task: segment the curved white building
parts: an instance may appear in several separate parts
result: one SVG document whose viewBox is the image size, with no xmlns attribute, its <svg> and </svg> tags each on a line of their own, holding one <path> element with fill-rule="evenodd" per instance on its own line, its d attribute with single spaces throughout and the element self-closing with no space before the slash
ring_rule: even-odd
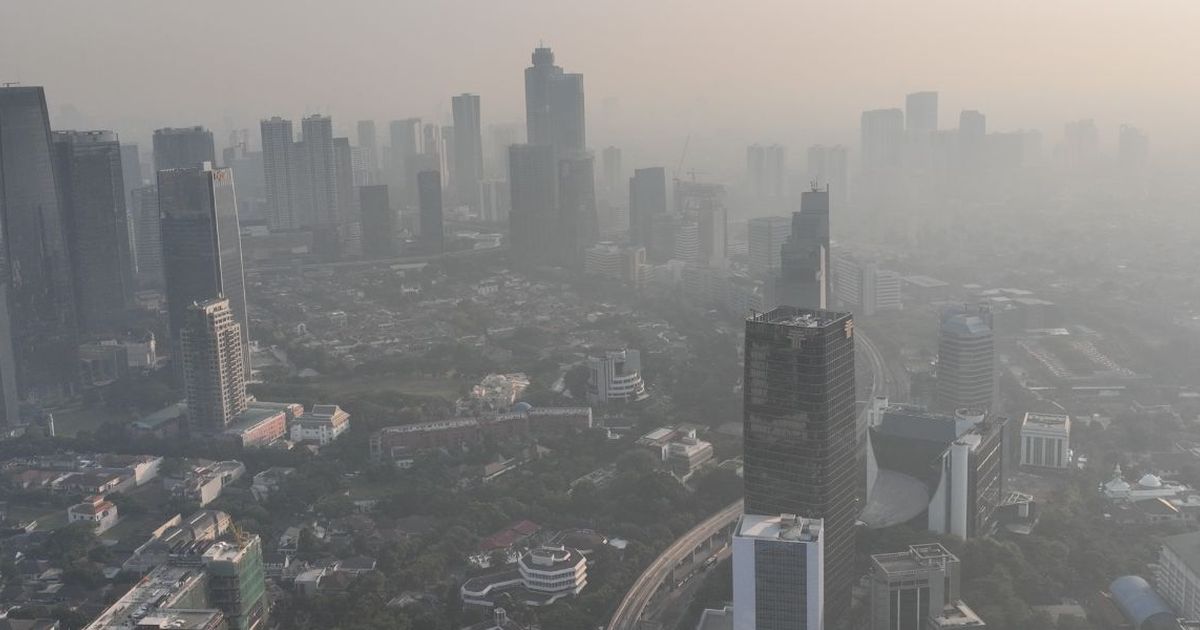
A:
<svg viewBox="0 0 1200 630">
<path fill-rule="evenodd" d="M 528 551 L 521 555 L 515 568 L 499 573 L 480 576 L 467 580 L 460 589 L 463 604 L 493 607 L 505 592 L 510 599 L 534 607 L 549 605 L 563 598 L 579 594 L 587 586 L 587 560 L 578 550 L 562 546 L 541 546 Z"/>
<path fill-rule="evenodd" d="M 603 356 L 589 356 L 588 361 L 589 372 L 588 393 L 591 402 L 602 403 L 615 401 L 628 402 L 641 400 L 646 397 L 645 385 L 640 370 L 640 352 L 636 350 L 607 351 Z"/>
</svg>

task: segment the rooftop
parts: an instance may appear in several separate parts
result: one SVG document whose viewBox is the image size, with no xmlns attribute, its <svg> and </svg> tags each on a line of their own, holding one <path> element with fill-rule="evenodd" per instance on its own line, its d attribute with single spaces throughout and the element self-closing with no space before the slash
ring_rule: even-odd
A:
<svg viewBox="0 0 1200 630">
<path fill-rule="evenodd" d="M 845 313 L 821 310 L 803 309 L 787 306 L 782 306 L 764 313 L 757 313 L 748 318 L 748 321 L 803 328 L 815 328 L 824 327 L 851 316 L 850 313 Z"/>
<path fill-rule="evenodd" d="M 1038 425 L 1041 427 L 1051 429 L 1064 429 L 1069 426 L 1069 416 L 1062 414 L 1047 414 L 1041 413 L 1029 412 L 1025 414 L 1023 425 Z"/>
<path fill-rule="evenodd" d="M 820 538 L 823 525 L 823 519 L 810 519 L 793 515 L 785 514 L 778 516 L 766 516 L 745 514 L 739 522 L 737 527 L 736 536 L 761 540 L 767 540 L 793 542 L 816 542 Z"/>
<path fill-rule="evenodd" d="M 985 628 L 986 624 L 970 607 L 960 600 L 953 603 L 944 608 L 940 615 L 934 617 L 932 627 L 940 629 L 945 628 Z"/>
<path fill-rule="evenodd" d="M 182 592 L 198 587 L 196 583 L 203 579 L 203 573 L 193 568 L 164 565 L 154 570 L 97 618 L 92 624 L 86 626 L 87 630 L 131 630 L 137 626 L 138 620 L 152 612 L 156 608 L 169 606 Z"/>
<path fill-rule="evenodd" d="M 889 577 L 903 574 L 924 571 L 932 567 L 941 567 L 948 563 L 957 563 L 958 559 L 939 543 L 929 543 L 910 546 L 908 550 L 904 552 L 881 554 L 876 554 L 871 557 L 876 569 L 882 572 Z"/>
<path fill-rule="evenodd" d="M 219 610 L 211 609 L 157 609 L 141 619 L 138 624 L 137 628 L 154 628 L 176 630 L 203 630 L 214 627 L 215 623 L 224 616 Z"/>
</svg>

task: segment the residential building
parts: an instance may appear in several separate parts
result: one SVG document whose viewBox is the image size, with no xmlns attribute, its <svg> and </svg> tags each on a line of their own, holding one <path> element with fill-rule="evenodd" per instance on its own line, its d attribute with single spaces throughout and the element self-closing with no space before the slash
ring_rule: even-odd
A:
<svg viewBox="0 0 1200 630">
<path fill-rule="evenodd" d="M 778 272 L 780 265 L 780 253 L 783 245 L 791 234 L 792 217 L 771 216 L 753 218 L 748 221 L 748 241 L 749 265 L 751 273 L 757 276 L 766 277 Z"/>
<path fill-rule="evenodd" d="M 789 514 L 772 516 L 745 514 L 740 518 L 733 535 L 733 630 L 776 630 L 821 629 L 827 627 L 827 605 L 825 572 L 826 556 L 826 529 L 821 519 L 811 519 Z"/>
<path fill-rule="evenodd" d="M 1064 414 L 1051 414 L 1028 412 L 1024 416 L 1020 431 L 1021 447 L 1020 465 L 1048 468 L 1064 469 L 1069 467 L 1071 458 L 1070 444 L 1071 418 Z"/>
<path fill-rule="evenodd" d="M 163 128 L 155 131 L 153 137 L 154 171 L 200 168 L 204 163 L 217 164 L 213 134 L 202 126 L 194 126 L 185 128 Z"/>
<path fill-rule="evenodd" d="M 443 217 L 442 190 L 441 174 L 437 171 L 422 171 L 417 175 L 420 216 L 420 239 L 425 250 L 430 253 L 439 254 L 443 252 L 445 243 Z"/>
<path fill-rule="evenodd" d="M 182 364 L 180 335 L 188 310 L 194 303 L 207 301 L 222 296 L 228 298 L 230 310 L 241 329 L 242 366 L 248 379 L 250 373 L 248 323 L 240 232 L 231 170 L 203 167 L 158 171 L 158 197 L 169 330 L 172 336 L 176 365 Z"/>
<path fill-rule="evenodd" d="M 207 587 L 209 603 L 223 613 L 231 630 L 257 630 L 267 627 L 268 604 L 260 538 L 256 534 L 233 543 L 217 541 L 203 553 L 203 563 L 208 576 Z"/>
<path fill-rule="evenodd" d="M 396 214 L 390 205 L 388 185 L 372 185 L 359 188 L 359 193 L 362 222 L 362 247 L 364 257 L 368 259 L 382 259 L 395 257 L 398 252 L 396 237 Z"/>
<path fill-rule="evenodd" d="M 194 304 L 187 312 L 180 334 L 184 384 L 190 425 L 194 430 L 223 431 L 247 408 L 244 359 L 241 325 L 235 318 L 228 298 L 223 297 Z"/>
<path fill-rule="evenodd" d="M 312 115 L 304 118 L 301 124 L 302 129 L 304 158 L 302 162 L 306 169 L 301 172 L 301 181 L 304 185 L 302 193 L 304 200 L 303 211 L 299 214 L 301 227 L 338 225 L 337 191 L 332 122 L 329 116 Z"/>
<path fill-rule="evenodd" d="M 830 289 L 830 222 L 828 190 L 814 190 L 802 192 L 800 212 L 793 213 L 791 232 L 780 253 L 780 273 L 776 281 L 777 300 L 779 304 L 808 309 L 826 309 Z"/>
<path fill-rule="evenodd" d="M 453 176 L 456 202 L 475 210 L 479 210 L 479 183 L 483 178 L 483 155 L 480 99 L 478 95 L 465 93 L 451 98 L 454 125 Z"/>
<path fill-rule="evenodd" d="M 665 169 L 661 167 L 636 169 L 629 181 L 629 218 L 630 242 L 635 245 L 639 245 L 649 249 L 654 218 L 667 213 L 667 194 Z"/>
<path fill-rule="evenodd" d="M 996 382 L 993 327 L 991 313 L 986 308 L 970 309 L 960 307 L 948 309 L 943 313 L 938 335 L 938 355 L 936 375 L 935 409 L 949 414 L 960 408 L 988 409 L 992 407 Z"/>
<path fill-rule="evenodd" d="M 300 227 L 299 218 L 296 214 L 298 202 L 294 197 L 299 175 L 296 171 L 295 141 L 292 121 L 277 116 L 260 121 L 263 158 L 267 221 L 271 230 L 276 231 L 294 230 Z"/>
<path fill-rule="evenodd" d="M 120 145 L 115 133 L 108 131 L 56 131 L 53 135 L 56 175 L 62 206 L 62 215 L 73 279 L 76 319 L 81 333 L 95 335 L 116 333 L 126 328 L 126 312 L 133 306 L 134 283 L 133 279 L 134 261 L 132 256 Z"/>
<path fill-rule="evenodd" d="M 116 505 L 99 495 L 87 497 L 82 503 L 70 506 L 67 511 L 69 523 L 86 522 L 94 524 L 94 533 L 98 535 L 106 531 L 118 522 L 118 511 Z"/>
<path fill-rule="evenodd" d="M 597 356 L 589 356 L 587 362 L 589 371 L 588 390 L 589 399 L 594 403 L 623 402 L 634 402 L 646 398 L 645 384 L 641 374 L 640 353 L 637 349 L 623 349 L 607 352 Z"/>
<path fill-rule="evenodd" d="M 18 401 L 29 399 L 55 399 L 75 391 L 77 380 L 77 329 L 70 261 L 53 163 L 53 151 L 44 90 L 40 87 L 0 86 L 0 225 L 4 225 L 0 243 L 0 424 L 15 425 L 18 421 Z"/>
<path fill-rule="evenodd" d="M 564 73 L 562 68 L 554 64 L 554 54 L 550 48 L 537 47 L 532 54 L 532 65 L 525 70 L 526 115 L 528 144 L 550 146 L 562 158 L 585 150 L 586 144 L 583 76 L 579 74 Z"/>
<path fill-rule="evenodd" d="M 333 138 L 334 165 L 335 169 L 335 218 L 336 226 L 334 230 L 336 240 L 333 244 L 333 255 L 336 260 L 361 256 L 361 230 L 356 179 L 362 175 L 356 173 L 359 166 L 355 162 L 356 149 L 351 146 L 348 137 Z"/>
<path fill-rule="evenodd" d="M 822 520 L 825 567 L 825 624 L 836 629 L 849 605 L 854 572 L 854 529 L 863 482 L 859 468 L 856 428 L 853 321 L 851 314 L 783 306 L 747 318 L 745 337 L 744 408 L 744 462 L 745 514 L 771 516 L 790 514 Z"/>
<path fill-rule="evenodd" d="M 350 427 L 350 414 L 335 405 L 315 405 L 310 412 L 298 418 L 291 423 L 290 434 L 292 441 L 314 443 L 320 446 L 324 446 L 334 441 Z"/>
<path fill-rule="evenodd" d="M 870 630 L 896 630 L 936 628 L 983 628 L 982 622 L 961 600 L 959 589 L 961 567 L 959 559 L 937 542 L 911 546 L 904 552 L 877 554 L 872 556 L 870 603 Z M 943 619 L 938 626 L 932 621 L 939 618 Z M 957 618 L 959 623 L 949 623 Z"/>
</svg>

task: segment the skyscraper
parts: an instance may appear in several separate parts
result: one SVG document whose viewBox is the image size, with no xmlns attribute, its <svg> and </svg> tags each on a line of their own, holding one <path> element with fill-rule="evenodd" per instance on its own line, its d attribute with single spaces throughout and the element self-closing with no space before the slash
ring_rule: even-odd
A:
<svg viewBox="0 0 1200 630">
<path fill-rule="evenodd" d="M 779 200 L 783 198 L 785 189 L 784 185 L 786 153 L 784 147 L 777 145 L 763 146 L 756 144 L 747 148 L 747 178 L 750 195 L 760 202 L 767 200 Z"/>
<path fill-rule="evenodd" d="M 594 160 L 587 151 L 558 159 L 559 237 L 557 241 L 560 246 L 559 265 L 582 268 L 585 250 L 598 240 L 599 231 L 595 191 Z"/>
<path fill-rule="evenodd" d="M 684 228 L 695 225 L 697 246 L 695 255 L 690 257 L 690 262 L 713 267 L 723 268 L 726 264 L 727 248 L 727 219 L 726 192 L 724 186 L 710 183 L 676 180 L 674 198 L 677 214 L 681 217 Z M 687 256 L 682 260 L 689 260 Z"/>
<path fill-rule="evenodd" d="M 337 224 L 337 208 L 336 173 L 331 118 L 327 116 L 313 115 L 302 119 L 303 150 L 306 156 L 304 163 L 307 169 L 302 176 L 305 185 L 305 196 L 308 202 L 305 212 L 311 212 L 303 226 L 329 226 Z"/>
<path fill-rule="evenodd" d="M 826 307 L 829 292 L 830 242 L 829 190 L 812 190 L 802 193 L 800 212 L 793 213 L 791 234 L 781 249 L 780 260 L 780 273 L 776 283 L 777 296 L 779 304 L 807 308 L 822 309 Z"/>
<path fill-rule="evenodd" d="M 194 303 L 207 301 L 220 296 L 227 298 L 234 318 L 240 326 L 243 367 L 250 376 L 248 322 L 238 215 L 231 170 L 208 167 L 166 170 L 158 172 L 158 198 L 169 331 L 171 335 L 177 362 L 181 361 L 179 338 L 188 308 Z"/>
<path fill-rule="evenodd" d="M 554 244 L 560 236 L 558 209 L 558 188 L 557 173 L 553 147 L 546 145 L 525 145 L 511 145 L 509 161 L 510 174 L 509 178 L 511 201 L 509 217 L 510 231 L 510 249 L 516 258 L 527 262 L 544 263 L 550 262 L 555 254 Z"/>
<path fill-rule="evenodd" d="M 663 167 L 636 169 L 629 182 L 630 212 L 630 241 L 634 244 L 649 247 L 651 239 L 651 232 L 655 215 L 665 214 L 667 209 L 667 197 L 665 171 Z"/>
<path fill-rule="evenodd" d="M 842 207 L 845 202 L 848 184 L 848 152 L 846 147 L 842 145 L 826 146 L 820 144 L 809 147 L 807 154 L 807 179 L 810 184 L 814 184 L 819 188 L 829 187 L 832 202 L 838 207 Z"/>
<path fill-rule="evenodd" d="M 861 118 L 861 146 L 860 157 L 862 170 L 869 172 L 899 167 L 901 163 L 904 135 L 904 112 L 899 109 L 877 109 L 863 112 Z"/>
<path fill-rule="evenodd" d="M 431 253 L 442 253 L 444 246 L 442 190 L 441 177 L 439 171 L 422 171 L 417 176 L 418 185 L 420 218 L 420 239 L 426 250 Z"/>
<path fill-rule="evenodd" d="M 910 135 L 932 133 L 938 129 L 938 93 L 934 91 L 923 91 L 909 94 L 906 98 L 905 116 L 906 130 Z"/>
<path fill-rule="evenodd" d="M 779 216 L 751 218 L 748 222 L 748 250 L 750 271 L 754 274 L 760 276 L 766 276 L 777 272 L 780 265 L 780 254 L 782 246 L 788 238 L 791 232 L 792 217 Z"/>
<path fill-rule="evenodd" d="M 604 188 L 603 193 L 606 199 L 611 202 L 618 203 L 626 201 L 617 197 L 628 192 L 623 187 L 622 153 L 620 147 L 608 146 L 601 153 L 603 184 Z"/>
<path fill-rule="evenodd" d="M 396 214 L 390 205 L 388 185 L 372 185 L 359 188 L 361 218 L 362 222 L 362 241 L 363 255 L 368 259 L 390 258 L 396 256 L 395 228 Z"/>
<path fill-rule="evenodd" d="M 367 184 L 374 184 L 379 183 L 380 163 L 380 156 L 378 148 L 378 137 L 374 120 L 362 120 L 357 122 L 357 145 L 363 154 L 367 173 Z"/>
<path fill-rule="evenodd" d="M 132 191 L 132 213 L 134 220 L 134 237 L 136 268 L 136 279 L 140 285 L 162 288 L 163 284 L 163 259 L 159 212 L 156 185 L 138 187 Z"/>
<path fill-rule="evenodd" d="M 824 547 L 823 524 L 820 519 L 809 519 L 793 515 L 762 516 L 746 514 L 739 521 L 733 536 L 733 630 L 803 630 L 824 628 Z"/>
<path fill-rule="evenodd" d="M 991 313 L 984 307 L 974 308 L 956 307 L 943 312 L 938 335 L 938 354 L 935 408 L 948 414 L 963 408 L 979 409 L 986 411 L 992 408 L 995 383 L 995 368 L 994 343 Z"/>
<path fill-rule="evenodd" d="M 854 574 L 854 526 L 861 483 L 857 463 L 853 320 L 850 314 L 783 306 L 747 319 L 745 339 L 744 395 L 744 473 L 746 514 L 766 516 L 793 514 L 811 519 L 823 519 L 825 582 L 825 628 L 837 628 L 850 603 L 850 592 Z"/>
<path fill-rule="evenodd" d="M 58 131 L 53 134 L 56 170 L 73 279 L 78 324 L 81 332 L 92 334 L 112 333 L 125 329 L 125 313 L 133 306 L 134 282 L 124 178 L 122 168 L 122 152 L 116 134 L 110 131 Z"/>
<path fill-rule="evenodd" d="M 532 54 L 532 66 L 525 69 L 527 135 L 529 144 L 553 146 L 562 156 L 585 150 L 586 145 L 583 75 L 564 73 L 562 68 L 554 64 L 554 55 L 550 48 L 537 47 Z"/>
<path fill-rule="evenodd" d="M 479 183 L 483 178 L 483 156 L 480 102 L 479 95 L 463 94 L 452 98 L 452 105 L 454 125 L 454 180 L 457 202 L 468 206 L 474 210 L 479 210 Z"/>
<path fill-rule="evenodd" d="M 294 154 L 294 138 L 292 121 L 277 116 L 260 122 L 268 226 L 274 231 L 296 230 L 301 226 L 297 212 L 297 201 L 293 195 L 297 184 L 296 160 Z"/>
<path fill-rule="evenodd" d="M 77 381 L 78 366 L 74 296 L 60 202 L 53 165 L 53 154 L 45 95 L 42 87 L 0 87 L 0 225 L 4 226 L 0 239 L 0 397 L 0 421 L 16 422 L 18 399 L 52 397 L 71 393 Z"/>
<path fill-rule="evenodd" d="M 127 209 L 131 201 L 131 194 L 133 190 L 143 185 L 140 152 L 137 144 L 121 144 L 120 148 L 122 172 L 127 205 Z"/>
<path fill-rule="evenodd" d="M 242 346 L 243 334 L 242 327 L 231 308 L 230 299 L 223 297 L 195 302 L 185 310 L 182 324 L 179 331 L 180 353 L 183 363 L 183 378 L 190 426 L 194 430 L 217 432 L 226 428 L 236 415 L 247 409 L 246 382 L 249 367 L 244 364 L 245 350 Z"/>
<path fill-rule="evenodd" d="M 200 167 L 205 161 L 216 165 L 215 146 L 212 133 L 200 125 L 186 128 L 164 128 L 156 130 L 153 137 L 154 163 L 156 171 L 180 168 L 191 168 Z"/>
</svg>

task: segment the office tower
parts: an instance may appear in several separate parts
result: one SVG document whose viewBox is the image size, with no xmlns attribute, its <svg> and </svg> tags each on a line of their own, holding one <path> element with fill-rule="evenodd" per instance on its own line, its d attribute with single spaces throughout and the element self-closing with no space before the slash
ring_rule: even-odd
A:
<svg viewBox="0 0 1200 630">
<path fill-rule="evenodd" d="M 939 543 L 912 545 L 904 552 L 871 555 L 870 630 L 935 630 L 941 628 L 983 628 L 984 624 L 960 598 L 960 561 Z M 952 624 L 944 622 L 954 618 Z"/>
<path fill-rule="evenodd" d="M 631 243 L 649 248 L 654 217 L 665 214 L 667 210 L 667 200 L 665 170 L 662 166 L 650 168 L 635 169 L 633 177 L 629 181 L 629 205 L 630 239 Z"/>
<path fill-rule="evenodd" d="M 183 363 L 183 378 L 190 426 L 193 430 L 220 431 L 227 427 L 235 416 L 247 408 L 246 383 L 247 367 L 244 363 L 245 353 L 242 346 L 243 334 L 242 327 L 231 308 L 231 301 L 224 296 L 195 302 L 185 310 L 179 331 L 180 353 Z"/>
<path fill-rule="evenodd" d="M 604 195 L 607 199 L 614 202 L 623 201 L 616 197 L 628 191 L 623 190 L 623 182 L 622 157 L 621 151 L 618 147 L 608 146 L 601 153 Z"/>
<path fill-rule="evenodd" d="M 452 98 L 452 105 L 454 125 L 453 137 L 454 141 L 454 179 L 457 202 L 475 210 L 479 210 L 479 183 L 483 178 L 483 154 L 480 102 L 479 95 L 463 94 Z"/>
<path fill-rule="evenodd" d="M 739 521 L 733 534 L 733 630 L 795 630 L 824 628 L 824 565 L 825 559 L 822 519 L 810 519 L 790 514 L 768 516 L 744 514 Z"/>
<path fill-rule="evenodd" d="M 17 400 L 58 397 L 73 392 L 78 373 L 76 314 L 67 243 L 53 164 L 53 150 L 43 87 L 0 87 L 0 223 L 3 227 L 0 236 L 0 397 L 0 422 L 17 423 Z"/>
<path fill-rule="evenodd" d="M 426 251 L 432 253 L 442 253 L 444 246 L 444 236 L 442 190 L 441 177 L 439 171 L 422 171 L 418 176 L 419 207 L 420 213 L 420 239 Z"/>
<path fill-rule="evenodd" d="M 164 276 L 169 328 L 176 359 L 179 365 L 179 337 L 187 311 L 193 304 L 224 296 L 241 330 L 242 365 L 249 377 L 249 332 L 238 214 L 233 188 L 234 184 L 230 170 L 209 167 L 174 169 L 158 172 L 158 199 Z"/>
<path fill-rule="evenodd" d="M 210 605 L 222 611 L 230 630 L 259 630 L 267 626 L 268 609 L 265 574 L 260 538 L 256 535 L 237 535 L 233 542 L 216 542 L 203 553 L 202 560 L 208 575 L 207 588 Z"/>
<path fill-rule="evenodd" d="M 141 285 L 151 287 L 163 287 L 162 246 L 160 228 L 160 221 L 156 185 L 140 187 L 132 191 L 132 214 L 134 221 L 134 256 L 136 264 L 136 280 Z"/>
<path fill-rule="evenodd" d="M 900 167 L 904 141 L 904 112 L 899 109 L 880 109 L 863 112 L 860 125 L 861 133 L 861 146 L 860 157 L 862 170 L 867 172 Z"/>
<path fill-rule="evenodd" d="M 80 332 L 95 335 L 116 333 L 126 328 L 126 312 L 133 307 L 134 283 L 133 278 L 134 262 L 132 257 L 122 162 L 122 151 L 116 134 L 110 131 L 58 131 L 53 134 L 56 172 L 75 294 L 76 318 Z"/>
<path fill-rule="evenodd" d="M 938 130 L 938 93 L 934 91 L 922 91 L 907 95 L 906 99 L 905 116 L 906 130 L 910 135 L 929 134 Z"/>
<path fill-rule="evenodd" d="M 307 184 L 305 192 L 308 204 L 304 211 L 312 213 L 307 223 L 302 223 L 302 227 L 337 225 L 337 206 L 336 175 L 331 118 L 327 116 L 313 115 L 302 119 L 303 151 L 306 157 L 305 164 L 307 170 L 303 172 L 302 180 Z"/>
<path fill-rule="evenodd" d="M 138 145 L 134 144 L 121 144 L 120 148 L 122 172 L 127 209 L 131 201 L 131 194 L 133 190 L 143 185 L 141 161 Z"/>
<path fill-rule="evenodd" d="M 983 168 L 986 155 L 986 148 L 987 134 L 986 117 L 983 113 L 973 110 L 963 110 L 960 114 L 958 134 L 959 150 L 959 161 L 961 168 L 970 172 L 978 172 Z"/>
<path fill-rule="evenodd" d="M 682 258 L 683 260 L 712 267 L 724 267 L 726 263 L 727 247 L 727 219 L 726 192 L 723 185 L 691 181 L 676 180 L 674 195 L 676 214 L 681 217 L 683 226 L 696 225 L 697 247 L 694 256 Z"/>
<path fill-rule="evenodd" d="M 357 146 L 362 152 L 367 174 L 367 181 L 360 185 L 376 184 L 380 173 L 380 156 L 378 146 L 378 137 L 374 120 L 362 120 L 357 122 Z"/>
<path fill-rule="evenodd" d="M 861 492 L 856 427 L 853 321 L 851 314 L 784 306 L 747 318 L 745 337 L 744 395 L 744 477 L 746 514 L 765 516 L 792 514 L 811 519 L 823 519 L 826 596 L 824 602 L 826 628 L 840 628 L 841 616 L 850 606 L 850 589 L 854 576 L 854 525 Z"/>
<path fill-rule="evenodd" d="M 480 220 L 484 222 L 503 224 L 509 221 L 511 197 L 507 180 L 488 179 L 480 181 Z"/>
<path fill-rule="evenodd" d="M 813 190 L 802 193 L 800 212 L 793 213 L 791 232 L 780 253 L 780 274 L 777 279 L 776 288 L 779 304 L 808 308 L 822 309 L 826 307 L 829 292 L 830 242 L 829 190 Z"/>
<path fill-rule="evenodd" d="M 537 47 L 532 54 L 532 66 L 525 69 L 526 111 L 528 144 L 553 146 L 561 157 L 586 149 L 583 75 L 564 73 L 561 67 L 554 65 L 554 55 L 550 48 Z"/>
<path fill-rule="evenodd" d="M 974 309 L 966 308 L 951 308 L 942 314 L 938 337 L 938 353 L 936 377 L 935 409 L 952 414 L 956 409 L 969 408 L 988 410 L 992 408 L 995 383 L 993 323 L 991 313 L 984 307 Z"/>
<path fill-rule="evenodd" d="M 163 128 L 155 131 L 153 137 L 154 164 L 156 171 L 181 168 L 196 168 L 206 162 L 216 165 L 215 146 L 212 133 L 200 125 L 186 128 Z"/>
<path fill-rule="evenodd" d="M 570 267 L 582 267 L 584 251 L 599 239 L 599 231 L 595 189 L 594 161 L 589 152 L 582 152 L 569 157 L 560 158 L 558 162 L 558 184 L 560 244 L 559 264 Z"/>
<path fill-rule="evenodd" d="M 785 243 L 791 232 L 792 217 L 773 216 L 753 218 L 748 221 L 748 243 L 749 265 L 751 273 L 760 276 L 766 276 L 777 272 L 779 268 L 781 247 Z"/>
<path fill-rule="evenodd" d="M 758 201 L 769 200 L 780 200 L 784 195 L 784 185 L 786 152 L 783 146 L 777 145 L 772 145 L 765 147 L 756 144 L 747 148 L 747 179 L 750 195 Z"/>
<path fill-rule="evenodd" d="M 1125 174 L 1136 174 L 1145 168 L 1148 157 L 1149 144 L 1147 135 L 1136 127 L 1128 125 L 1120 125 L 1118 140 L 1118 164 Z"/>
<path fill-rule="evenodd" d="M 808 148 L 807 156 L 807 179 L 810 184 L 814 184 L 819 188 L 828 188 L 831 195 L 831 202 L 838 207 L 843 207 L 846 198 L 848 187 L 848 152 L 845 146 L 839 145 L 831 146 L 815 145 Z"/>
<path fill-rule="evenodd" d="M 1070 446 L 1071 420 L 1067 414 L 1051 414 L 1027 412 L 1023 419 L 1020 430 L 1020 465 L 1025 466 L 1062 469 L 1068 469 L 1071 463 Z"/>
<path fill-rule="evenodd" d="M 510 234 L 510 250 L 518 260 L 535 263 L 546 263 L 551 261 L 562 244 L 557 241 L 561 236 L 558 213 L 558 186 L 556 165 L 553 147 L 546 145 L 533 145 L 525 144 L 510 146 L 509 166 L 510 170 L 509 182 L 511 203 L 509 216 Z"/>
<path fill-rule="evenodd" d="M 295 171 L 294 140 L 292 121 L 277 116 L 260 121 L 267 217 L 269 228 L 273 231 L 294 230 L 300 228 L 299 219 L 296 214 L 297 202 L 293 197 L 298 175 Z"/>
</svg>

